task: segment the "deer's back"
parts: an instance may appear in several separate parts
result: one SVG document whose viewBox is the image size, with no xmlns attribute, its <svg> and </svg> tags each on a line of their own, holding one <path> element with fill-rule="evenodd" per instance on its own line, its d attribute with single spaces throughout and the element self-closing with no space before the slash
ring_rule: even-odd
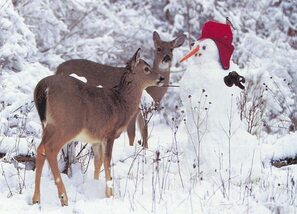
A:
<svg viewBox="0 0 297 214">
<path fill-rule="evenodd" d="M 66 132 L 72 132 L 77 134 L 83 131 L 87 133 L 90 138 L 99 139 L 103 139 L 111 135 L 116 135 L 119 128 L 117 125 L 122 122 L 122 114 L 124 110 L 122 107 L 121 100 L 113 98 L 114 91 L 110 89 L 98 88 L 94 86 L 90 86 L 74 78 L 66 76 L 55 75 L 53 76 L 49 76 L 42 80 L 47 86 L 47 120 L 51 123 L 58 124 L 60 129 Z"/>
<path fill-rule="evenodd" d="M 126 68 L 122 67 L 115 67 L 107 65 L 100 64 L 89 60 L 81 59 L 72 59 L 74 60 L 69 60 L 59 65 L 57 69 L 56 74 L 60 74 L 67 75 L 75 74 L 81 77 L 85 77 L 88 85 L 97 86 L 101 85 L 105 88 L 112 88 L 120 82 L 120 79 L 124 71 L 126 71 Z"/>
</svg>

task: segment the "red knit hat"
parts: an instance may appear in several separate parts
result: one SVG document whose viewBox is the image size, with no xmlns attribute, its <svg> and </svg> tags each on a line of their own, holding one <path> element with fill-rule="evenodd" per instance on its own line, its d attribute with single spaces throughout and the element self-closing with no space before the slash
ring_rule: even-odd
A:
<svg viewBox="0 0 297 214">
<path fill-rule="evenodd" d="M 230 25 L 216 22 L 214 21 L 209 21 L 204 24 L 202 29 L 202 33 L 198 40 L 207 38 L 211 39 L 216 43 L 219 53 L 221 63 L 223 68 L 227 70 L 228 68 L 229 70 L 230 63 L 230 59 L 232 55 L 234 50 L 234 46 L 232 44 L 233 36 Z"/>
</svg>

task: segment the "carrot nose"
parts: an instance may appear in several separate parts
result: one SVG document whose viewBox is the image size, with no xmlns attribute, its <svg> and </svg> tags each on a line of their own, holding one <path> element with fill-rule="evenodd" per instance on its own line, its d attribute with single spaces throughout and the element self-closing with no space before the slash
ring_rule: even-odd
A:
<svg viewBox="0 0 297 214">
<path fill-rule="evenodd" d="M 194 55 L 198 52 L 200 47 L 199 46 L 198 44 L 197 46 L 186 55 L 180 60 L 180 64 L 181 63 Z"/>
</svg>

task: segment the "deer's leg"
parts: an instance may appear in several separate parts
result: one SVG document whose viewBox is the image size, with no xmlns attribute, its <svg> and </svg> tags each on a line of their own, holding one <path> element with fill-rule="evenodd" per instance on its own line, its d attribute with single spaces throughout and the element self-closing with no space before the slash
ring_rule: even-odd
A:
<svg viewBox="0 0 297 214">
<path fill-rule="evenodd" d="M 104 166 L 105 170 L 106 188 L 106 195 L 107 197 L 111 197 L 113 195 L 112 186 L 111 168 L 111 164 L 110 166 L 112 155 L 112 151 L 113 147 L 114 139 L 110 139 L 103 145 L 104 151 Z"/>
<path fill-rule="evenodd" d="M 92 146 L 94 154 L 94 168 L 95 166 L 94 175 L 94 179 L 96 180 L 100 179 L 99 178 L 101 167 L 103 163 L 103 157 L 102 144 L 100 141 L 100 143 L 93 145 Z"/>
<path fill-rule="evenodd" d="M 43 123 L 42 125 L 42 130 L 43 130 L 41 143 L 39 145 L 37 149 L 36 160 L 35 179 L 35 187 L 34 194 L 32 200 L 33 204 L 38 203 L 40 203 L 40 186 L 42 171 L 46 157 L 45 144 L 46 143 L 51 140 L 53 131 L 53 127 L 50 125 L 46 127 L 43 126 Z"/>
<path fill-rule="evenodd" d="M 133 146 L 135 139 L 136 122 L 137 114 L 130 120 L 130 121 L 127 128 L 127 132 L 129 140 L 129 145 L 132 146 Z"/>
<path fill-rule="evenodd" d="M 141 133 L 142 139 L 142 145 L 144 148 L 148 148 L 148 128 L 144 118 L 142 114 L 138 114 L 137 120 L 139 128 Z"/>
<path fill-rule="evenodd" d="M 68 204 L 68 199 L 65 187 L 62 180 L 61 175 L 59 171 L 57 159 L 57 156 L 59 152 L 64 145 L 72 139 L 65 139 L 65 137 L 60 137 L 63 135 L 55 135 L 55 137 L 53 137 L 51 141 L 47 142 L 45 145 L 46 156 L 52 172 L 58 192 L 58 194 L 62 206 L 67 206 Z"/>
<path fill-rule="evenodd" d="M 41 142 L 37 149 L 36 159 L 35 180 L 35 187 L 34 194 L 32 200 L 33 204 L 38 203 L 40 203 L 40 183 L 41 179 L 42 171 L 44 165 L 45 159 L 45 153 L 44 144 L 42 140 Z"/>
</svg>

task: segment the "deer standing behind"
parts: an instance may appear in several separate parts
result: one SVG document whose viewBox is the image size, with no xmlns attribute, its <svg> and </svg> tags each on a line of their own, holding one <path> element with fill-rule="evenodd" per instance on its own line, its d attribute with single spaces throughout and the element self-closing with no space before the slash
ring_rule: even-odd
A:
<svg viewBox="0 0 297 214">
<path fill-rule="evenodd" d="M 117 86 L 113 87 L 112 89 L 100 88 L 86 84 L 70 76 L 58 75 L 49 76 L 41 80 L 37 85 L 34 92 L 34 99 L 42 125 L 43 130 L 41 142 L 37 149 L 36 162 L 35 189 L 33 197 L 33 203 L 40 203 L 40 182 L 42 170 L 45 159 L 47 159 L 55 181 L 62 206 L 68 205 L 68 199 L 64 185 L 58 168 L 57 155 L 63 146 L 73 140 L 85 141 L 98 146 L 98 159 L 94 166 L 99 173 L 102 164 L 104 164 L 106 184 L 106 197 L 112 196 L 112 189 L 110 185 L 111 178 L 110 165 L 114 140 L 126 129 L 131 119 L 137 114 L 143 90 L 150 86 L 159 86 L 163 84 L 164 78 L 159 74 L 153 71 L 149 65 L 143 60 L 139 58 L 139 49 L 127 64 L 127 67 L 123 71 Z"/>
<path fill-rule="evenodd" d="M 69 60 L 59 65 L 57 69 L 56 74 L 70 75 L 74 74 L 85 77 L 87 81 L 87 84 L 94 86 L 101 86 L 105 88 L 112 88 L 119 83 L 122 73 L 125 72 L 125 68 L 121 67 L 114 67 L 106 65 L 83 59 L 76 59 L 72 60 Z M 155 31 L 153 34 L 153 39 L 155 48 L 154 53 L 154 57 L 153 68 L 154 72 L 160 73 L 165 78 L 164 85 L 166 86 L 169 84 L 170 76 L 170 69 L 172 61 L 173 55 L 173 49 L 180 47 L 184 42 L 187 36 L 183 35 L 178 37 L 171 41 L 165 41 L 161 40 L 159 34 Z M 137 119 L 141 133 L 143 146 L 147 148 L 148 133 L 146 125 L 144 119 L 141 114 L 136 114 L 131 120 L 128 126 L 127 131 L 130 145 L 133 145 L 135 138 L 135 129 L 136 121 Z M 146 90 L 157 104 L 159 104 L 164 95 L 167 91 L 167 87 L 157 87 L 153 86 L 146 89 Z M 95 179 L 99 177 L 95 175 Z"/>
</svg>

